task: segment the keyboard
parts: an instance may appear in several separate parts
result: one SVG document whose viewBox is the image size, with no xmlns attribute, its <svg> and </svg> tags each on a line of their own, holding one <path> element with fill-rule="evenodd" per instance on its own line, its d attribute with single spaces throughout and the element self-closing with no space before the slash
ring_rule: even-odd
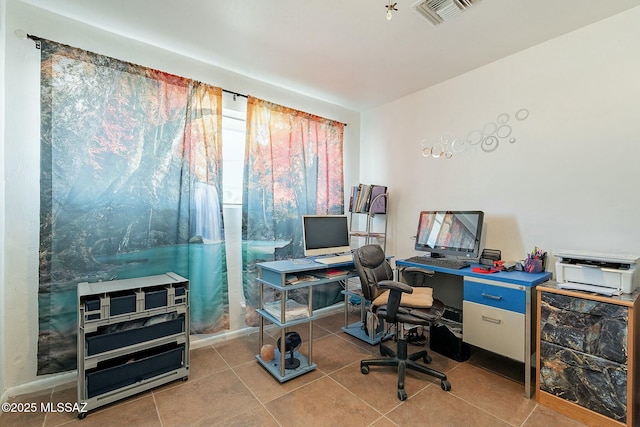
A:
<svg viewBox="0 0 640 427">
<path fill-rule="evenodd" d="M 435 266 L 452 269 L 460 269 L 465 268 L 470 266 L 469 262 L 462 260 L 443 258 L 433 258 L 420 256 L 416 256 L 404 260 L 407 262 L 415 263 L 423 265 L 431 266 Z"/>
<path fill-rule="evenodd" d="M 321 263 L 327 265 L 341 264 L 343 263 L 352 262 L 353 261 L 353 257 L 352 253 L 347 255 L 343 255 L 327 257 L 317 258 L 315 260 L 316 262 Z"/>
</svg>

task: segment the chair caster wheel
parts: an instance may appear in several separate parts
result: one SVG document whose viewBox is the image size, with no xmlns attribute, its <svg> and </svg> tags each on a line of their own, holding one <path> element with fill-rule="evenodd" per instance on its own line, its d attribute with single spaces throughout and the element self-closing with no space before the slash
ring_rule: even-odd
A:
<svg viewBox="0 0 640 427">
<path fill-rule="evenodd" d="M 446 380 L 442 380 L 441 383 L 441 388 L 445 391 L 450 391 L 451 389 L 451 384 Z"/>
<path fill-rule="evenodd" d="M 405 401 L 407 398 L 407 394 L 405 390 L 403 389 L 399 390 L 398 391 L 398 399 L 401 401 Z"/>
<path fill-rule="evenodd" d="M 361 366 L 361 373 L 366 375 L 367 374 L 369 373 L 369 367 L 367 366 Z"/>
<path fill-rule="evenodd" d="M 431 356 L 427 354 L 428 355 L 423 356 L 423 362 L 427 364 L 431 363 L 432 362 L 432 358 Z"/>
</svg>

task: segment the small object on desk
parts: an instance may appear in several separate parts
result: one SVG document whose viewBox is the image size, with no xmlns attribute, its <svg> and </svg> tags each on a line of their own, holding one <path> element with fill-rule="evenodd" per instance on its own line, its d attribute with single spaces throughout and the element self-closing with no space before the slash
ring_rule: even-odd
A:
<svg viewBox="0 0 640 427">
<path fill-rule="evenodd" d="M 528 273 L 539 273 L 545 271 L 546 267 L 547 252 L 534 246 L 534 250 L 527 254 L 527 258 L 524 265 L 524 271 Z"/>
<path fill-rule="evenodd" d="M 501 259 L 501 251 L 496 249 L 488 249 L 484 248 L 482 252 L 480 258 L 480 264 L 490 266 L 494 266 L 495 262 Z"/>
<path fill-rule="evenodd" d="M 472 272 L 485 274 L 496 273 L 500 271 L 500 270 L 487 266 L 480 266 L 478 267 L 474 267 L 472 268 Z"/>
<path fill-rule="evenodd" d="M 507 272 L 516 270 L 516 265 L 518 264 L 514 261 L 505 261 L 499 260 L 501 261 L 495 261 L 494 263 L 494 267 L 499 270 Z"/>
</svg>

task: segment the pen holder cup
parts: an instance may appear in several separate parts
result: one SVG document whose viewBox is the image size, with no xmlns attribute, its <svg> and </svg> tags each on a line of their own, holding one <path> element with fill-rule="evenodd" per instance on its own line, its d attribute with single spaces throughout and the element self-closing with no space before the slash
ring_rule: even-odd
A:
<svg viewBox="0 0 640 427">
<path fill-rule="evenodd" d="M 544 271 L 544 259 L 540 258 L 532 258 L 526 260 L 524 266 L 524 271 L 528 273 L 539 273 L 543 271 Z"/>
</svg>

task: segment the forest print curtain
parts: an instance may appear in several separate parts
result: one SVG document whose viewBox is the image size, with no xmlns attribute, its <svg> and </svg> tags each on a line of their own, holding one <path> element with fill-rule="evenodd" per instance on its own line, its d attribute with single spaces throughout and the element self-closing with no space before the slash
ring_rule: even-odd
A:
<svg viewBox="0 0 640 427">
<path fill-rule="evenodd" d="M 343 169 L 343 138 L 344 124 L 322 118 L 251 97 L 248 101 L 243 203 L 243 287 L 247 308 L 246 322 L 253 327 L 259 323 L 255 311 L 259 304 L 259 289 L 256 283 L 256 263 L 269 260 L 302 257 L 302 216 L 306 214 L 344 214 Z M 342 300 L 341 287 L 336 284 L 314 287 L 313 308 L 320 308 Z M 289 296 L 306 304 L 306 288 L 298 293 L 291 291 Z"/>
<path fill-rule="evenodd" d="M 41 200 L 39 308 L 38 375 L 74 369 L 76 365 L 77 284 L 84 281 L 93 282 L 161 274 L 171 271 L 190 279 L 191 333 L 209 333 L 228 328 L 228 309 L 226 263 L 221 203 L 221 89 L 173 75 L 127 63 L 41 39 Z"/>
</svg>

